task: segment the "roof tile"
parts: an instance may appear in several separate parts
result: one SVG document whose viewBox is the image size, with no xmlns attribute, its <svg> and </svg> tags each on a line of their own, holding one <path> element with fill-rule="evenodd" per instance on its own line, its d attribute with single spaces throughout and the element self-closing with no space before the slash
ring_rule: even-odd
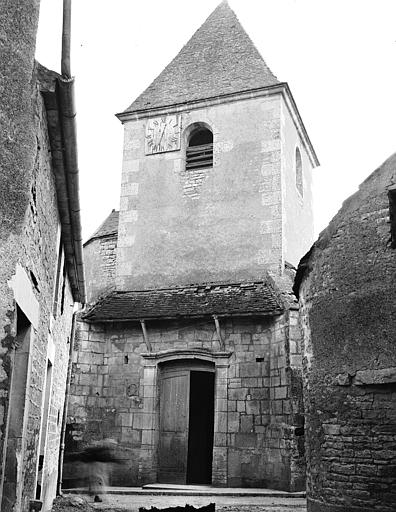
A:
<svg viewBox="0 0 396 512">
<path fill-rule="evenodd" d="M 136 320 L 144 319 L 178 318 L 201 317 L 214 315 L 225 316 L 234 316 L 255 315 L 272 316 L 281 314 L 284 308 L 280 295 L 272 283 L 268 279 L 267 283 L 263 281 L 248 283 L 226 284 L 211 284 L 195 285 L 157 290 L 145 290 L 122 292 L 114 292 L 102 299 L 88 310 L 84 315 L 84 319 L 91 322 Z"/>
<path fill-rule="evenodd" d="M 125 112 L 131 112 L 176 104 L 275 85 L 279 82 L 267 65 L 240 23 L 235 14 L 226 2 L 222 2 L 213 12 L 173 60 L 141 95 L 127 108 Z"/>
<path fill-rule="evenodd" d="M 93 239 L 100 238 L 111 235 L 118 235 L 119 211 L 113 209 L 111 213 L 94 233 L 84 244 L 85 245 Z"/>
</svg>

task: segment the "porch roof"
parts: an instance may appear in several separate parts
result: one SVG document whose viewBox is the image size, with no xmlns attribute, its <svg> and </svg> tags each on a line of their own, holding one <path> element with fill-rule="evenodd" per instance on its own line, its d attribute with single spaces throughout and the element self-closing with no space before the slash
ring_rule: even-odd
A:
<svg viewBox="0 0 396 512">
<path fill-rule="evenodd" d="M 280 294 L 272 282 L 269 280 L 265 281 L 230 283 L 213 283 L 175 287 L 171 288 L 120 292 L 113 292 L 97 302 L 83 316 L 84 320 L 91 322 L 105 322 L 136 321 L 144 319 L 170 319 L 214 316 L 272 316 L 279 315 L 285 310 Z"/>
</svg>

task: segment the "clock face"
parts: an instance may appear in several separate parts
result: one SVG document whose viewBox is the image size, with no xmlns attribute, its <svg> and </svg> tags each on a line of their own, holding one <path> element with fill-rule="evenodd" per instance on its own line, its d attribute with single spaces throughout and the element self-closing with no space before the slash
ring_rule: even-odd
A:
<svg viewBox="0 0 396 512">
<path fill-rule="evenodd" d="M 145 148 L 147 154 L 161 153 L 163 152 L 179 150 L 180 148 L 180 116 L 176 115 L 171 115 L 167 116 L 162 116 L 157 118 L 149 119 L 146 126 L 146 135 L 145 139 L 146 143 Z"/>
</svg>

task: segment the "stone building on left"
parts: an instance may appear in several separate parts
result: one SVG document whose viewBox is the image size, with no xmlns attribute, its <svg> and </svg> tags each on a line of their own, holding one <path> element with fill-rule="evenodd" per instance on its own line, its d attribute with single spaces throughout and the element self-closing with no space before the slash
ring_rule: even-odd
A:
<svg viewBox="0 0 396 512">
<path fill-rule="evenodd" d="M 23 0 L 3 2 L 0 14 L 1 41 L 0 88 L 0 273 L 0 511 L 28 512 L 34 500 L 42 503 L 42 510 L 49 510 L 56 492 L 69 357 L 71 350 L 73 311 L 77 303 L 84 303 L 85 298 L 79 206 L 75 119 L 73 100 L 73 80 L 44 68 L 34 60 L 39 4 L 38 0 Z"/>
</svg>

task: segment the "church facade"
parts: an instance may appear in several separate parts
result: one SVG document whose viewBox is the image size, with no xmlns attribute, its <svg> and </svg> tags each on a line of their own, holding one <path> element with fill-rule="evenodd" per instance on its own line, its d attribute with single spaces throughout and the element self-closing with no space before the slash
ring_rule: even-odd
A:
<svg viewBox="0 0 396 512">
<path fill-rule="evenodd" d="M 301 367 L 301 336 L 298 324 L 298 303 L 292 292 L 294 268 L 313 240 L 311 179 L 317 158 L 287 84 L 277 81 L 228 5 L 222 2 L 170 64 L 126 111 L 118 115 L 125 129 L 120 211 L 113 213 L 85 246 L 89 305 L 77 325 L 75 357 L 69 407 L 67 442 L 69 452 L 92 440 L 113 439 L 125 464 L 113 470 L 112 485 L 133 485 L 158 482 L 178 484 L 207 484 L 232 487 L 269 487 L 288 490 L 304 489 L 304 430 Z"/>
</svg>

